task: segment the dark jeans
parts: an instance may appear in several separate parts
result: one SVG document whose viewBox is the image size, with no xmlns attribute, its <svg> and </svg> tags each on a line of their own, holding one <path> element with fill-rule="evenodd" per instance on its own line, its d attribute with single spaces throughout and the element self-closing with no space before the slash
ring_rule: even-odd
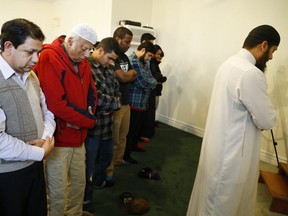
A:
<svg viewBox="0 0 288 216">
<path fill-rule="evenodd" d="M 155 123 L 156 105 L 156 91 L 154 88 L 150 93 L 150 95 L 148 101 L 148 109 L 145 111 L 144 112 L 143 122 L 141 127 L 141 131 L 140 135 L 144 137 L 151 138 L 155 135 Z"/>
<path fill-rule="evenodd" d="M 112 159 L 113 150 L 112 145 L 112 139 L 106 140 L 101 140 L 97 138 L 91 137 L 87 137 L 85 142 L 86 154 L 86 185 L 85 190 L 84 201 L 88 201 L 92 200 L 93 192 L 93 185 L 101 185 L 106 178 L 107 176 L 106 170 L 110 164 Z"/>
<path fill-rule="evenodd" d="M 144 118 L 144 111 L 140 111 L 131 109 L 130 120 L 130 124 L 129 131 L 127 137 L 125 153 L 124 158 L 125 161 L 125 158 L 129 158 L 131 154 L 132 151 L 136 148 L 141 135 L 140 133 Z"/>
<path fill-rule="evenodd" d="M 43 161 L 39 162 L 35 162 L 31 165 L 23 169 L 16 171 L 4 173 L 0 173 L 0 215 L 11 216 L 47 216 L 47 206 L 46 189 L 44 176 L 43 165 Z"/>
</svg>

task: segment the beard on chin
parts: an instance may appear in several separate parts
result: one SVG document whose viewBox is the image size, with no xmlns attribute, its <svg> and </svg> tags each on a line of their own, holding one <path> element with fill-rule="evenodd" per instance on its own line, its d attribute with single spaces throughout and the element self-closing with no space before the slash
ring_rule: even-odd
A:
<svg viewBox="0 0 288 216">
<path fill-rule="evenodd" d="M 257 60 L 259 61 L 256 61 L 256 65 L 255 66 L 263 72 L 265 72 L 266 68 L 266 64 L 269 60 L 269 50 L 271 49 L 268 49 L 263 55 L 262 57 Z"/>
<path fill-rule="evenodd" d="M 144 59 L 144 57 L 146 55 L 143 55 L 143 56 L 138 59 L 143 63 L 144 66 L 146 63 Z"/>
</svg>

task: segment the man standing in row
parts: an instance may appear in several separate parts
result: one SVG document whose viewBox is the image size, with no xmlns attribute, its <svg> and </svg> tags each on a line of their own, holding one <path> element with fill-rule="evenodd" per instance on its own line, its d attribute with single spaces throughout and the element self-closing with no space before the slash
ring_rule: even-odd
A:
<svg viewBox="0 0 288 216">
<path fill-rule="evenodd" d="M 111 37 L 103 39 L 96 47 L 88 60 L 91 68 L 94 81 L 97 87 L 98 101 L 97 109 L 95 115 L 97 119 L 97 123 L 93 128 L 88 131 L 88 135 L 85 142 L 86 152 L 86 184 L 84 201 L 83 206 L 83 210 L 94 214 L 93 206 L 91 204 L 94 184 L 98 188 L 102 188 L 106 186 L 112 186 L 113 182 L 108 180 L 106 170 L 111 163 L 113 151 L 112 146 L 112 120 L 114 111 L 120 109 L 121 105 L 120 99 L 121 95 L 119 83 L 113 70 L 108 67 L 114 63 L 120 53 L 119 45 L 115 39 Z"/>
<path fill-rule="evenodd" d="M 129 29 L 121 26 L 117 28 L 114 32 L 113 37 L 117 41 L 121 51 L 116 61 L 114 66 L 112 67 L 120 84 L 121 98 L 121 107 L 118 111 L 114 112 L 113 127 L 113 158 L 111 163 L 107 170 L 108 178 L 112 179 L 114 171 L 115 165 L 122 165 L 126 163 L 133 164 L 137 163 L 137 161 L 130 157 L 126 157 L 124 162 L 124 156 L 126 145 L 126 137 L 128 133 L 129 129 L 130 119 L 129 94 L 129 90 L 130 84 L 135 78 L 137 73 L 132 67 L 130 63 L 129 59 L 125 53 L 129 49 L 131 45 L 133 34 Z"/>
<path fill-rule="evenodd" d="M 55 128 L 54 116 L 47 108 L 44 95 L 42 91 L 37 77 L 32 69 L 38 60 L 39 53 L 42 49 L 42 45 L 45 37 L 40 28 L 33 23 L 25 19 L 15 19 L 4 23 L 1 29 L 0 83 L 0 190 L 0 208 L 1 214 L 6 216 L 23 215 L 43 216 L 47 215 L 47 209 L 46 190 L 42 159 L 46 157 L 52 151 L 54 144 L 54 139 L 52 138 Z"/>
<path fill-rule="evenodd" d="M 97 103 L 97 98 L 95 86 L 91 73 L 91 69 L 87 60 L 93 47 L 97 40 L 96 31 L 86 24 L 80 24 L 73 28 L 71 32 L 66 36 L 65 41 L 58 38 L 50 44 L 45 45 L 35 69 L 37 71 L 42 88 L 46 96 L 48 107 L 55 115 L 57 125 L 55 139 L 55 147 L 53 151 L 46 161 L 47 183 L 49 199 L 49 206 L 50 216 L 69 215 L 73 215 L 77 216 L 82 215 L 82 208 L 85 185 L 85 152 L 84 141 L 86 137 L 88 129 L 93 127 L 96 122 L 96 118 L 93 113 Z"/>
<path fill-rule="evenodd" d="M 137 75 L 135 79 L 132 83 L 129 90 L 129 101 L 131 112 L 130 124 L 129 131 L 127 138 L 126 148 L 125 153 L 125 157 L 130 157 L 132 151 L 138 151 L 142 152 L 145 151 L 137 146 L 140 137 L 140 133 L 143 121 L 143 115 L 147 108 L 150 91 L 156 87 L 157 81 L 152 75 L 149 66 L 148 68 L 146 62 L 151 60 L 151 59 L 155 53 L 154 45 L 150 42 L 144 42 L 138 46 L 137 50 L 130 55 L 129 57 L 132 67 L 137 71 Z"/>
</svg>

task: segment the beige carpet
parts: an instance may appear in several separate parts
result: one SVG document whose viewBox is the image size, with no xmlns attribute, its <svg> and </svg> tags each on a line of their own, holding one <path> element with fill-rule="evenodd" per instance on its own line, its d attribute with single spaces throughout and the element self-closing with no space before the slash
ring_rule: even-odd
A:
<svg viewBox="0 0 288 216">
<path fill-rule="evenodd" d="M 257 205 L 256 208 L 255 216 L 285 216 L 282 214 L 276 213 L 269 211 L 269 209 L 271 202 L 271 196 L 265 184 L 258 183 Z M 260 170 L 265 170 L 275 172 L 279 171 L 278 170 L 278 168 L 274 165 L 269 164 L 261 161 L 260 164 Z"/>
</svg>

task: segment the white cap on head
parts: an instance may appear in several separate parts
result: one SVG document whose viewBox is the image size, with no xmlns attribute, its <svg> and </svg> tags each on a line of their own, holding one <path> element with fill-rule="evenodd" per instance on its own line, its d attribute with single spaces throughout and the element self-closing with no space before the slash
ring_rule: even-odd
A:
<svg viewBox="0 0 288 216">
<path fill-rule="evenodd" d="M 97 41 L 97 35 L 95 30 L 87 24 L 83 24 L 85 23 L 81 24 L 80 24 L 76 26 L 72 29 L 73 34 L 74 33 L 85 40 L 89 41 L 90 42 L 94 45 Z"/>
</svg>

